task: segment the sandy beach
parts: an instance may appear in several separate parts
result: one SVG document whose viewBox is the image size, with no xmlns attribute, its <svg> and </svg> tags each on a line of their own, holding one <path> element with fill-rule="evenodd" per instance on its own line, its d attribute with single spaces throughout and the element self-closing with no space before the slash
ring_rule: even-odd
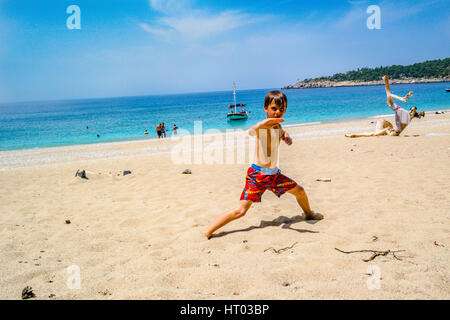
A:
<svg viewBox="0 0 450 320">
<path fill-rule="evenodd" d="M 0 299 L 21 299 L 22 288 L 30 286 L 39 299 L 450 299 L 450 192 L 450 113 L 436 115 L 429 113 L 422 119 L 415 119 L 400 137 L 345 138 L 344 133 L 374 131 L 373 119 L 286 127 L 294 140 L 293 146 L 282 145 L 280 152 L 280 170 L 305 188 L 312 208 L 326 217 L 321 221 L 305 221 L 294 197 L 288 194 L 279 199 L 268 190 L 260 203 L 254 204 L 246 216 L 227 225 L 208 241 L 200 233 L 220 214 L 236 205 L 244 185 L 248 163 L 220 164 L 178 164 L 173 162 L 171 151 L 175 142 L 154 140 L 0 152 L 0 261 Z M 334 248 L 349 252 L 362 250 L 391 251 L 366 262 L 362 260 L 373 257 L 371 252 L 342 253 Z M 87 170 L 88 181 L 74 175 L 78 169 Z M 75 271 L 79 270 L 80 288 L 73 287 Z M 192 169 L 192 174 L 180 174 L 186 168 Z M 331 178 L 331 182 L 315 181 L 324 177 Z M 123 176 L 123 170 L 130 170 L 131 174 Z"/>
</svg>

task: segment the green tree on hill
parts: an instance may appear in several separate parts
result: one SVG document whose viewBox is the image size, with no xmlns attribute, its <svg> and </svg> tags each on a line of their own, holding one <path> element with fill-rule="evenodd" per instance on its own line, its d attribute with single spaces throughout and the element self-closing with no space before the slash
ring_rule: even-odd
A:
<svg viewBox="0 0 450 320">
<path fill-rule="evenodd" d="M 319 81 L 332 81 L 336 82 L 341 81 L 363 81 L 363 82 L 380 80 L 383 75 L 389 75 L 390 79 L 422 78 L 446 78 L 450 77 L 450 58 L 443 59 L 440 59 L 427 61 L 413 64 L 408 66 L 396 65 L 385 67 L 382 66 L 374 68 L 358 68 L 357 70 L 349 71 L 345 73 L 337 73 L 331 76 L 312 79 L 305 79 L 304 82 Z"/>
</svg>

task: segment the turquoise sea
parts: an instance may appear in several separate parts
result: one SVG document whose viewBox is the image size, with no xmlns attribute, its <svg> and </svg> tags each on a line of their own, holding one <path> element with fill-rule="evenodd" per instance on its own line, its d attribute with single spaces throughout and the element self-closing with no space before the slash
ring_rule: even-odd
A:
<svg viewBox="0 0 450 320">
<path fill-rule="evenodd" d="M 237 128 L 247 128 L 266 117 L 263 108 L 264 97 L 271 89 L 260 89 L 256 90 L 237 90 L 237 102 L 247 104 L 247 109 L 250 113 L 249 119 L 245 121 L 227 122 L 228 105 L 233 103 L 232 91 L 183 94 L 54 101 L 27 102 L 0 104 L 0 151 L 107 142 L 139 140 L 156 138 L 156 126 L 161 122 L 165 122 L 169 136 L 174 123 L 180 128 L 194 133 L 194 121 L 202 121 L 202 130 L 215 129 L 222 131 Z M 285 90 L 288 100 L 288 107 L 285 116 L 285 125 L 358 119 L 393 113 L 387 106 L 384 86 L 351 87 Z M 391 85 L 391 91 L 398 95 L 404 95 L 411 90 L 415 93 L 408 103 L 398 103 L 406 110 L 415 105 L 418 110 L 432 111 L 450 109 L 450 92 L 446 92 L 445 88 L 450 88 L 450 83 L 432 83 L 428 84 L 413 84 Z M 148 130 L 149 134 L 144 136 L 144 130 Z"/>
</svg>

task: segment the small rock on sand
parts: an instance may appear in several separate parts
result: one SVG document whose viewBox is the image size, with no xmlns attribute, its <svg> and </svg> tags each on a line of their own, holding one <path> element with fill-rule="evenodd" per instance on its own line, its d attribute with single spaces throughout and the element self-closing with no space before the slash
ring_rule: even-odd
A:
<svg viewBox="0 0 450 320">
<path fill-rule="evenodd" d="M 192 174 L 192 171 L 190 169 L 186 169 L 181 173 L 184 174 Z"/>
<path fill-rule="evenodd" d="M 36 296 L 32 290 L 32 287 L 27 286 L 23 289 L 22 294 L 22 299 L 27 299 L 34 298 Z"/>
<path fill-rule="evenodd" d="M 85 170 L 81 170 L 81 171 L 78 169 L 75 175 L 75 177 L 79 176 L 79 177 L 84 179 L 88 179 L 86 175 L 86 171 Z"/>
</svg>

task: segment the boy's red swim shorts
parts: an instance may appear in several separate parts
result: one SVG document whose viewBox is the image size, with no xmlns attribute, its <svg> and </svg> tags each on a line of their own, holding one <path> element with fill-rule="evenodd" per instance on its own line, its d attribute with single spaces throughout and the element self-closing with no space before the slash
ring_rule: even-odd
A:
<svg viewBox="0 0 450 320">
<path fill-rule="evenodd" d="M 263 194 L 266 190 L 269 190 L 279 197 L 286 192 L 296 187 L 297 183 L 291 179 L 283 175 L 278 169 L 276 173 L 270 175 L 259 171 L 261 167 L 254 165 L 247 170 L 246 183 L 244 189 L 241 195 L 240 200 L 249 200 L 253 202 L 261 202 L 261 198 Z"/>
</svg>

